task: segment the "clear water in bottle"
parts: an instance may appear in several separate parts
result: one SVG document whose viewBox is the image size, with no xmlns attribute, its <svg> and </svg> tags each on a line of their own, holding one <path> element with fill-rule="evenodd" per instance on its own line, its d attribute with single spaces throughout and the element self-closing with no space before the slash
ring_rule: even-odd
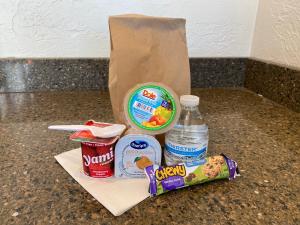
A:
<svg viewBox="0 0 300 225">
<path fill-rule="evenodd" d="M 206 156 L 208 144 L 208 127 L 205 123 L 203 118 L 199 111 L 198 107 L 199 103 L 199 97 L 191 95 L 184 95 L 180 97 L 181 109 L 181 114 L 179 119 L 176 125 L 171 130 L 166 133 L 164 157 L 167 165 L 172 165 L 184 162 L 188 163 L 192 163 L 200 160 L 205 158 Z"/>
</svg>

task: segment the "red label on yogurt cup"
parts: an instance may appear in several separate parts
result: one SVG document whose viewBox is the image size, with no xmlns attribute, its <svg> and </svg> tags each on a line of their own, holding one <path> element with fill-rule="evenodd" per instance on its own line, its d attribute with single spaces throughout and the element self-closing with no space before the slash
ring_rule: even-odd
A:
<svg viewBox="0 0 300 225">
<path fill-rule="evenodd" d="M 120 137 L 104 138 L 98 138 L 93 136 L 90 131 L 79 131 L 70 136 L 70 139 L 76 141 L 81 142 L 82 156 L 83 169 L 85 174 L 92 177 L 99 178 L 103 178 L 110 177 L 114 175 L 114 150 L 116 142 Z M 111 126 L 111 124 L 105 123 L 98 123 L 93 121 L 89 121 L 84 125 L 95 126 L 100 127 Z"/>
<path fill-rule="evenodd" d="M 114 172 L 114 144 L 110 145 L 105 145 L 98 143 L 82 142 L 81 145 L 82 151 L 82 155 L 83 169 L 85 174 L 92 177 L 99 178 L 103 178 L 113 176 Z"/>
</svg>

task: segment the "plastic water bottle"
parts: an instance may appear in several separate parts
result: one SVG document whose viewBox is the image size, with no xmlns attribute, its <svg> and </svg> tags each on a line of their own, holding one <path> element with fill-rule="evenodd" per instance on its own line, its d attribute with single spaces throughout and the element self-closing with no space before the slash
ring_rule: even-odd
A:
<svg viewBox="0 0 300 225">
<path fill-rule="evenodd" d="M 187 163 L 192 163 L 197 162 L 205 158 L 206 156 L 208 145 L 208 127 L 205 123 L 203 118 L 199 111 L 198 107 L 199 103 L 199 97 L 192 95 L 184 95 L 180 97 L 181 110 L 181 114 L 177 123 L 174 127 L 166 133 L 165 144 L 165 149 L 164 153 L 165 159 L 167 165 L 172 165 L 184 162 Z"/>
</svg>

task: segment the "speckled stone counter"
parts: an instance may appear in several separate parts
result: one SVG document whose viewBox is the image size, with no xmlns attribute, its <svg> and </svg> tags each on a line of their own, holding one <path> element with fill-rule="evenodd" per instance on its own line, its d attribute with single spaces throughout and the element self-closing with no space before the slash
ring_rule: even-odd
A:
<svg viewBox="0 0 300 225">
<path fill-rule="evenodd" d="M 49 124 L 70 124 L 79 123 L 88 119 L 111 122 L 113 121 L 111 108 L 108 94 L 95 91 L 69 92 L 21 93 L 0 94 L 0 167 L 1 171 L 0 180 L 1 193 L 0 198 L 0 224 L 123 224 L 280 224 L 300 224 L 300 173 L 300 115 L 269 100 L 243 89 L 194 89 L 193 92 L 201 97 L 201 110 L 207 119 L 210 129 L 209 154 L 215 154 L 223 152 L 238 161 L 242 176 L 231 182 L 224 180 L 183 189 L 153 198 L 149 198 L 119 217 L 114 217 L 90 195 L 55 161 L 54 156 L 65 151 L 79 147 L 77 143 L 69 141 L 67 133 L 46 130 Z"/>
</svg>

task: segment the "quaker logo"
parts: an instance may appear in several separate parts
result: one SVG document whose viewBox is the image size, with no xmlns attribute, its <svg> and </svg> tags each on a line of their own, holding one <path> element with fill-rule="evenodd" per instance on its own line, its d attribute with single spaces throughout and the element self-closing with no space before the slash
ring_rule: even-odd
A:
<svg viewBox="0 0 300 225">
<path fill-rule="evenodd" d="M 132 142 L 131 141 L 130 145 L 132 148 L 137 149 L 144 149 L 148 147 L 149 146 L 147 142 L 140 140 L 136 140 Z"/>
</svg>

